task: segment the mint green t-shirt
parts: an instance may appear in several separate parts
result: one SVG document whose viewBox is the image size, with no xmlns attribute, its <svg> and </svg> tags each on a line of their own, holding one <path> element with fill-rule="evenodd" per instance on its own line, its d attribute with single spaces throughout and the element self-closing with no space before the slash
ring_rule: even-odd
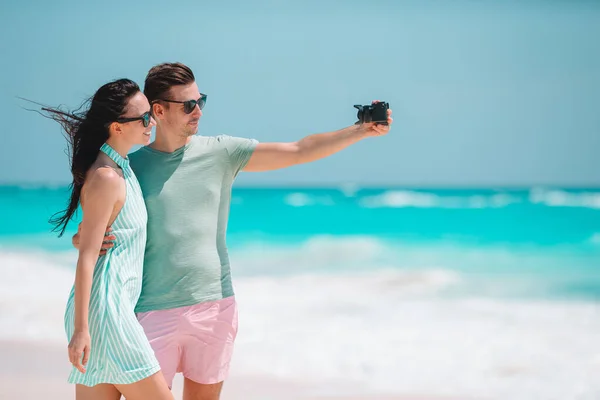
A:
<svg viewBox="0 0 600 400">
<path fill-rule="evenodd" d="M 234 295 L 231 280 L 229 259 L 226 244 L 226 233 L 233 181 L 249 160 L 258 142 L 253 139 L 240 138 L 224 135 L 214 137 L 194 136 L 187 145 L 171 153 L 160 152 L 149 147 L 144 147 L 129 155 L 130 164 L 140 184 L 148 213 L 147 238 L 145 252 L 142 289 L 135 312 L 143 312 L 181 307 L 224 298 Z"/>
</svg>

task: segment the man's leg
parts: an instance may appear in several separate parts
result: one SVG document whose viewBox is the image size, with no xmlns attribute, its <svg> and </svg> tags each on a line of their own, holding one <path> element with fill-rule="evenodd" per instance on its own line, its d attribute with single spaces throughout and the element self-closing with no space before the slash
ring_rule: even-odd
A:
<svg viewBox="0 0 600 400">
<path fill-rule="evenodd" d="M 202 303 L 190 307 L 184 315 L 186 320 L 182 325 L 182 337 L 186 338 L 182 342 L 181 370 L 185 378 L 184 383 L 183 400 L 219 400 L 223 382 L 227 378 L 235 340 L 238 328 L 238 319 L 237 306 L 234 296 L 220 300 Z"/>
<path fill-rule="evenodd" d="M 193 381 L 187 378 L 184 378 L 183 400 L 219 400 L 223 383 L 223 382 L 212 384 L 201 384 Z"/>
</svg>

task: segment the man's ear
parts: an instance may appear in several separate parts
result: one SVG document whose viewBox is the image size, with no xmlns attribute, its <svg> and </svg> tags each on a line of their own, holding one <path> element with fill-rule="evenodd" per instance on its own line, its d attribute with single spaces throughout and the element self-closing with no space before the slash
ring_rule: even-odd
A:
<svg viewBox="0 0 600 400">
<path fill-rule="evenodd" d="M 156 120 L 165 118 L 164 117 L 165 111 L 165 106 L 157 102 L 156 102 L 152 104 L 152 115 Z"/>
</svg>

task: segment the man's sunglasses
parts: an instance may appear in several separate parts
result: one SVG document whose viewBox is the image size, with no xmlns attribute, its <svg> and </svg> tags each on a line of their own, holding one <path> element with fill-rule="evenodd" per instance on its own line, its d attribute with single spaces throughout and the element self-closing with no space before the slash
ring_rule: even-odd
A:
<svg viewBox="0 0 600 400">
<path fill-rule="evenodd" d="M 207 95 L 205 94 L 201 94 L 200 98 L 196 100 L 179 101 L 163 99 L 157 99 L 159 100 L 172 103 L 176 103 L 183 104 L 184 109 L 183 107 L 185 113 L 188 114 L 192 113 L 196 106 L 197 104 L 198 106 L 201 111 L 204 107 L 206 103 Z"/>
<path fill-rule="evenodd" d="M 135 121 L 140 120 L 142 121 L 144 127 L 148 127 L 150 125 L 151 117 L 151 111 L 149 111 L 145 113 L 138 117 L 126 118 L 120 118 L 116 119 L 116 122 L 123 123 Z"/>
</svg>

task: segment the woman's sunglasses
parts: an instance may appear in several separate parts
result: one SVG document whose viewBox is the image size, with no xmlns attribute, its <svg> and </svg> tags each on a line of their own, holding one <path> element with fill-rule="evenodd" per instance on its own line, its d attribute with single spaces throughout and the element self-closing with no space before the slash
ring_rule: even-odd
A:
<svg viewBox="0 0 600 400">
<path fill-rule="evenodd" d="M 196 106 L 197 104 L 199 108 L 201 111 L 204 107 L 206 103 L 207 95 L 202 93 L 199 99 L 195 100 L 179 101 L 163 99 L 157 99 L 159 100 L 167 102 L 174 103 L 183 104 L 183 109 L 186 114 L 188 114 L 192 113 Z"/>
<path fill-rule="evenodd" d="M 135 121 L 140 120 L 142 121 L 144 127 L 148 127 L 150 125 L 151 117 L 151 111 L 149 111 L 145 113 L 138 117 L 126 118 L 118 118 L 115 122 L 123 123 Z"/>
</svg>

